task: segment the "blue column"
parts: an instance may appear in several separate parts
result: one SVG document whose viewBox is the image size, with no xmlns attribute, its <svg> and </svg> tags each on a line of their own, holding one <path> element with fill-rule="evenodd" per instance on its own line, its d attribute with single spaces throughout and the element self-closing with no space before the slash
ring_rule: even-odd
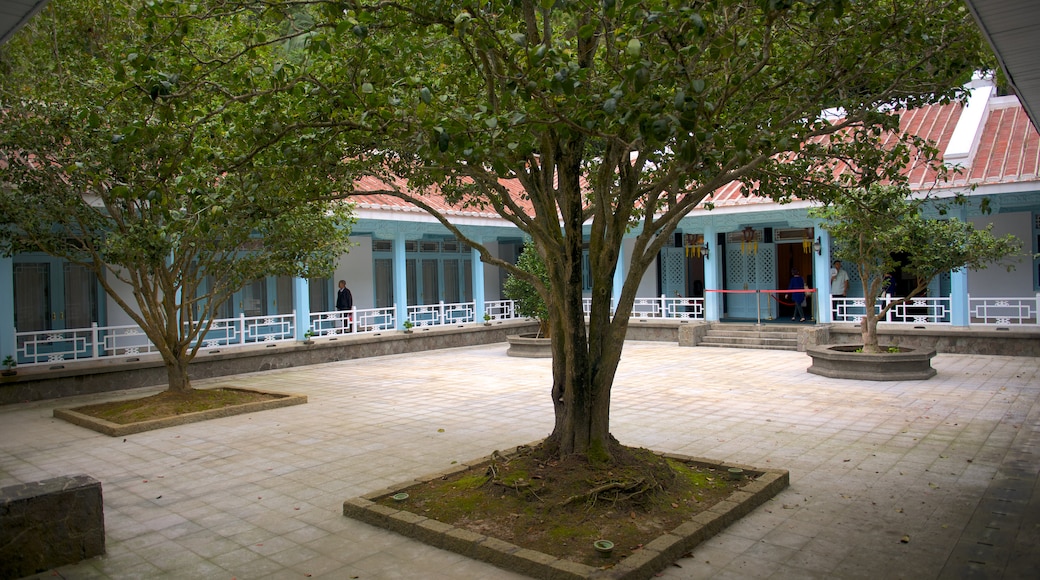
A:
<svg viewBox="0 0 1040 580">
<path fill-rule="evenodd" d="M 622 293 L 625 280 L 625 266 L 624 243 L 623 240 L 620 251 L 617 264 L 613 278 L 612 293 L 612 305 L 611 312 L 615 310 Z"/>
<path fill-rule="evenodd" d="M 0 255 L 0 360 L 9 355 L 16 357 L 16 348 L 14 314 L 15 305 L 14 300 L 13 258 Z"/>
<path fill-rule="evenodd" d="M 704 258 L 705 320 L 712 322 L 717 322 L 721 320 L 722 310 L 722 295 L 717 292 L 711 292 L 707 290 L 717 290 L 722 289 L 722 277 L 721 268 L 723 248 L 717 244 L 717 230 L 713 223 L 705 227 L 703 234 L 705 242 L 708 246 L 708 255 Z"/>
<path fill-rule="evenodd" d="M 831 294 L 830 289 L 831 245 L 831 235 L 817 223 L 815 227 L 815 232 L 820 241 L 822 253 L 818 254 L 814 252 L 814 284 L 817 289 L 816 312 L 816 320 L 821 323 L 832 323 L 832 315 L 830 307 Z"/>
<path fill-rule="evenodd" d="M 480 252 L 476 249 L 471 247 L 471 262 L 473 291 L 473 300 L 475 305 L 474 312 L 474 322 L 482 323 L 484 315 L 486 311 L 485 305 L 484 270 L 484 264 L 480 259 Z M 474 235 L 473 240 L 478 243 L 483 243 L 483 239 Z"/>
<path fill-rule="evenodd" d="M 950 291 L 951 305 L 951 322 L 953 326 L 959 326 L 964 327 L 969 326 L 970 321 L 969 314 L 968 276 L 966 267 L 951 272 L 951 287 Z"/>
<path fill-rule="evenodd" d="M 398 232 L 395 237 L 393 245 L 393 271 L 394 291 L 395 313 L 398 328 L 403 329 L 403 323 L 408 317 L 407 308 L 408 304 L 407 287 L 407 279 L 406 256 L 405 248 L 406 236 L 406 232 Z"/>
<path fill-rule="evenodd" d="M 309 286 L 309 279 L 298 277 L 293 279 L 293 308 L 295 312 L 295 338 L 298 340 L 304 340 L 306 331 L 311 327 L 310 323 Z"/>
</svg>

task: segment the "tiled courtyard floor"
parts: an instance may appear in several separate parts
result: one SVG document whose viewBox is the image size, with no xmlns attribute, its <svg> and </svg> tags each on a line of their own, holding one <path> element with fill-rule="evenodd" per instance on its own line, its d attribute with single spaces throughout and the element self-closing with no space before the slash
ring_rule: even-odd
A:
<svg viewBox="0 0 1040 580">
<path fill-rule="evenodd" d="M 308 404 L 111 439 L 52 418 L 52 408 L 145 393 L 140 391 L 0 407 L 0 486 L 83 472 L 103 482 L 108 555 L 39 575 L 43 578 L 293 578 L 426 579 L 517 578 L 512 574 L 342 517 L 342 500 L 548 435 L 551 428 L 550 361 L 505 357 L 505 344 L 358 360 L 196 382 L 196 387 L 231 384 L 307 394 Z M 804 353 L 680 347 L 671 344 L 629 342 L 613 391 L 612 433 L 625 444 L 709 458 L 789 469 L 792 486 L 661 574 L 665 578 L 1040 578 L 1040 555 L 1035 544 L 1040 524 L 1040 448 L 1040 358 L 940 355 L 932 361 L 939 375 L 929 381 L 885 383 L 828 379 L 804 372 L 810 361 Z"/>
</svg>

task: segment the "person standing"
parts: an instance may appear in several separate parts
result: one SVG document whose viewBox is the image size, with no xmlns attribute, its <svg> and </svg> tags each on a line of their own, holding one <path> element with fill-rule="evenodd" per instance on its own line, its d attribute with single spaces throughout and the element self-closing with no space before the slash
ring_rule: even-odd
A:
<svg viewBox="0 0 1040 580">
<path fill-rule="evenodd" d="M 833 320 L 837 321 L 839 309 L 833 302 L 833 298 L 842 298 L 846 297 L 849 283 L 849 278 L 847 272 L 842 269 L 842 262 L 840 260 L 833 262 L 833 266 L 830 270 L 830 288 L 833 308 L 832 309 Z"/>
<path fill-rule="evenodd" d="M 349 312 L 340 316 L 340 323 L 342 327 L 350 328 L 345 322 L 352 322 L 350 312 L 353 308 L 353 299 L 350 290 L 347 288 L 345 280 L 338 281 L 338 288 L 336 300 L 336 310 L 342 312 Z"/>
<path fill-rule="evenodd" d="M 803 308 L 805 300 L 805 292 L 792 292 L 788 295 L 794 303 L 794 313 L 791 319 L 793 321 L 797 318 L 801 321 L 805 321 L 805 316 Z M 805 283 L 798 270 L 793 270 L 789 285 L 789 290 L 805 290 Z"/>
</svg>

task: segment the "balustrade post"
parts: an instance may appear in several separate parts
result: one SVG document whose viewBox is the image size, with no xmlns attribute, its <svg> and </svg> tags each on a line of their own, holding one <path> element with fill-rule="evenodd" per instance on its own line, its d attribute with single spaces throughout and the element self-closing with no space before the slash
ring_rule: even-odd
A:
<svg viewBox="0 0 1040 580">
<path fill-rule="evenodd" d="M 245 317 L 244 313 L 240 313 L 238 322 L 239 340 L 239 344 L 246 344 L 246 324 Z"/>
<path fill-rule="evenodd" d="M 91 357 L 94 358 L 101 358 L 103 355 L 103 348 L 99 336 L 99 328 L 97 322 L 91 322 Z"/>
</svg>

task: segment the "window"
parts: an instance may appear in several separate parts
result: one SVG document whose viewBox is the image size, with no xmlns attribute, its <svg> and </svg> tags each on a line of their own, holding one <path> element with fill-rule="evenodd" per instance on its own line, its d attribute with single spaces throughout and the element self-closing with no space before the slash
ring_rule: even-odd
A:
<svg viewBox="0 0 1040 580">
<path fill-rule="evenodd" d="M 308 283 L 309 308 L 311 312 L 319 312 L 334 310 L 334 305 L 330 299 L 330 278 L 311 278 Z"/>
<path fill-rule="evenodd" d="M 469 249 L 452 238 L 441 240 L 407 240 L 405 244 L 406 256 L 405 269 L 408 305 L 433 305 L 443 301 L 447 303 L 460 303 L 472 300 L 472 260 L 468 255 Z M 385 240 L 373 240 L 376 307 L 393 306 L 393 266 L 392 243 Z"/>
</svg>

